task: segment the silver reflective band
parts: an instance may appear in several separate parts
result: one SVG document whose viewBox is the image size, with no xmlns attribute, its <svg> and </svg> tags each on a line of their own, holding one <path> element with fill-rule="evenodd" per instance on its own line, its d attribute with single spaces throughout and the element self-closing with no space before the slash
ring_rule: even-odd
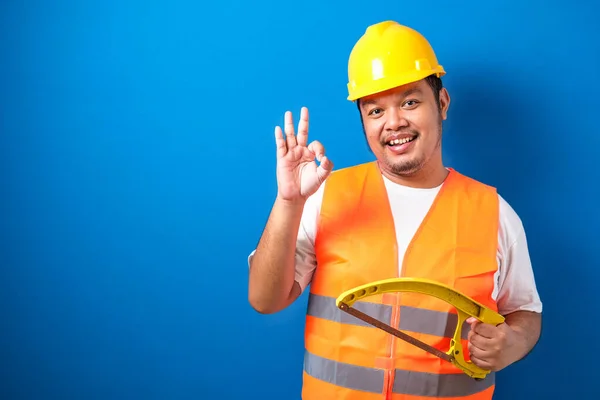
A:
<svg viewBox="0 0 600 400">
<path fill-rule="evenodd" d="M 396 369 L 392 393 L 429 397 L 460 397 L 472 395 L 488 389 L 495 384 L 495 373 L 491 373 L 483 380 L 477 381 L 462 373 L 452 374 L 437 374 Z M 316 379 L 349 389 L 374 393 L 382 393 L 384 388 L 384 369 L 370 368 L 343 363 L 321 357 L 306 351 L 304 361 L 304 369 L 306 373 Z"/>
<path fill-rule="evenodd" d="M 400 313 L 399 326 L 392 327 L 405 331 L 415 332 L 438 336 L 452 338 L 459 318 L 456 314 L 404 306 L 400 306 Z M 340 323 L 371 327 L 371 325 L 340 310 L 335 303 L 335 298 L 325 296 L 317 295 L 310 293 L 308 301 L 307 315 L 320 318 Z M 392 311 L 392 307 L 388 305 L 378 304 L 363 302 L 356 302 L 353 307 L 385 323 L 389 324 L 391 319 Z M 461 335 L 463 339 L 467 339 L 468 333 L 470 328 L 469 324 L 464 323 L 462 327 Z"/>
</svg>

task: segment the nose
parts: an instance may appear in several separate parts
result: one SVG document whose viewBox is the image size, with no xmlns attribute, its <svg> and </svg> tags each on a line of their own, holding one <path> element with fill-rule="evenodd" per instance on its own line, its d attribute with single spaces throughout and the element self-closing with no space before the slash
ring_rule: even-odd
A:
<svg viewBox="0 0 600 400">
<path fill-rule="evenodd" d="M 387 117 L 385 129 L 391 131 L 397 131 L 403 128 L 408 126 L 409 124 L 402 111 L 395 108 L 390 108 L 387 112 Z"/>
</svg>

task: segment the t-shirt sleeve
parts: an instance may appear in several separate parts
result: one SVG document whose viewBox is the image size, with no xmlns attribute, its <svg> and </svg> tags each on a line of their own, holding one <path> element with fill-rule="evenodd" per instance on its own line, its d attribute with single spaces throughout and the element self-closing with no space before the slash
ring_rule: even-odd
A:
<svg viewBox="0 0 600 400">
<path fill-rule="evenodd" d="M 500 197 L 500 224 L 499 245 L 500 271 L 497 284 L 498 288 L 497 301 L 499 312 L 504 315 L 521 310 L 542 313 L 542 303 L 537 288 L 532 264 L 529 252 L 526 234 L 522 222 L 514 210 L 504 199 Z"/>
</svg>

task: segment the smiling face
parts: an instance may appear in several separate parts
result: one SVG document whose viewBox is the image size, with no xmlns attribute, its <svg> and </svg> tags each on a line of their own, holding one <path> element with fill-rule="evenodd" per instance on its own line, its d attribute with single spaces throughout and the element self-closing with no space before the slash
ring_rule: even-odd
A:
<svg viewBox="0 0 600 400">
<path fill-rule="evenodd" d="M 446 117 L 450 100 L 446 88 L 440 89 L 438 102 L 431 87 L 425 79 L 360 99 L 360 110 L 366 136 L 370 147 L 375 155 L 384 174 L 390 179 L 404 183 L 408 180 L 414 185 L 428 184 L 424 181 L 435 181 L 435 177 L 444 176 L 446 171 L 442 163 L 441 150 L 442 122 Z"/>
</svg>

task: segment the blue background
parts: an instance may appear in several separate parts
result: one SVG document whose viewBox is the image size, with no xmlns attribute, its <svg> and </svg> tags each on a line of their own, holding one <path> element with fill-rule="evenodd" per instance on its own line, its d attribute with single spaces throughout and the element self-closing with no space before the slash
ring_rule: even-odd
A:
<svg viewBox="0 0 600 400">
<path fill-rule="evenodd" d="M 431 1 L 427 2 L 365 1 L 324 2 L 226 1 L 119 1 L 3 1 L 0 5 L 0 166 L 2 187 L 0 225 L 0 399 L 236 399 L 256 395 L 266 400 L 300 398 L 305 295 L 286 311 L 266 317 L 253 311 L 247 301 L 247 256 L 258 241 L 276 192 L 273 129 L 289 108 L 297 118 L 301 106 L 309 106 L 311 117 L 310 139 L 322 140 L 337 168 L 370 160 L 355 106 L 346 100 L 346 62 L 353 44 L 370 24 L 391 18 L 418 29 L 430 40 L 448 73 L 444 80 L 452 98 L 444 145 L 446 165 L 495 186 L 523 218 L 545 312 L 543 337 L 531 357 L 500 373 L 496 399 L 566 398 L 589 399 L 597 388 L 598 345 L 596 322 L 600 258 L 593 247 L 597 245 L 599 172 L 593 159 L 598 153 L 599 30 L 592 2 L 536 1 L 521 2 Z"/>
</svg>

